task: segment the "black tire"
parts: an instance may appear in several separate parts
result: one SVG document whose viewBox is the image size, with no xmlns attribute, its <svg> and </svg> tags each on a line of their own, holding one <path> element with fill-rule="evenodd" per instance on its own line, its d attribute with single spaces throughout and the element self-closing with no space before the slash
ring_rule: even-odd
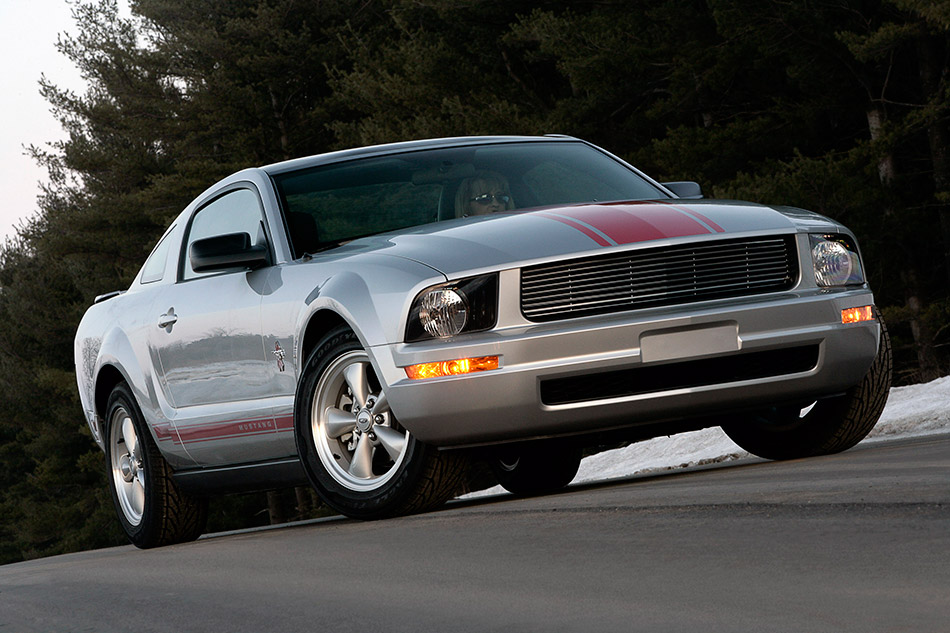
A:
<svg viewBox="0 0 950 633">
<path fill-rule="evenodd" d="M 722 430 L 739 446 L 752 454 L 768 459 L 783 460 L 837 453 L 851 448 L 868 435 L 881 415 L 888 397 L 892 378 L 892 355 L 890 337 L 882 320 L 877 354 L 869 370 L 860 383 L 841 396 L 818 401 L 809 408 L 790 407 L 776 408 L 724 425 Z"/>
<path fill-rule="evenodd" d="M 126 383 L 120 383 L 112 391 L 107 404 L 105 438 L 107 472 L 113 502 L 121 525 L 130 541 L 139 548 L 148 548 L 195 540 L 203 533 L 206 524 L 208 503 L 207 499 L 190 495 L 181 490 L 172 479 L 172 470 L 157 448 L 134 397 Z"/>
<path fill-rule="evenodd" d="M 524 444 L 500 447 L 490 460 L 490 466 L 498 483 L 511 493 L 519 495 L 532 495 L 557 491 L 567 486 L 575 477 L 581 461 L 581 448 L 553 440 Z"/>
<path fill-rule="evenodd" d="M 327 505 L 350 518 L 371 520 L 429 510 L 450 499 L 463 482 L 467 463 L 465 456 L 454 452 L 441 452 L 416 440 L 398 421 L 389 408 L 368 356 L 351 329 L 342 326 L 333 330 L 322 339 L 304 366 L 295 403 L 295 437 L 300 458 L 311 484 Z"/>
</svg>

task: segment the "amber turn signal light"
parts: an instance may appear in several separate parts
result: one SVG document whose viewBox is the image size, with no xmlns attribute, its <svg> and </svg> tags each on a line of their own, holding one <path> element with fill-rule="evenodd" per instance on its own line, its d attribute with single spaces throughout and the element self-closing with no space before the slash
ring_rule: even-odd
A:
<svg viewBox="0 0 950 633">
<path fill-rule="evenodd" d="M 846 309 L 841 311 L 841 319 L 843 324 L 849 324 L 873 320 L 874 316 L 873 305 Z"/>
<path fill-rule="evenodd" d="M 418 364 L 404 367 L 409 378 L 415 380 L 447 376 L 459 375 L 495 369 L 499 368 L 499 356 L 488 356 L 484 357 L 469 358 L 438 362 Z"/>
</svg>

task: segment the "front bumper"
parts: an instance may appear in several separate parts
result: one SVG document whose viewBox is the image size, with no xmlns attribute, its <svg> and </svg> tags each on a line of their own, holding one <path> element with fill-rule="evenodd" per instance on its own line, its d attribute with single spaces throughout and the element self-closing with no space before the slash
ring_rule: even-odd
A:
<svg viewBox="0 0 950 633">
<path fill-rule="evenodd" d="M 537 324 L 521 324 L 445 341 L 377 346 L 371 349 L 395 417 L 420 440 L 438 446 L 460 446 L 602 431 L 663 421 L 672 422 L 734 410 L 809 401 L 842 392 L 860 382 L 876 355 L 880 329 L 878 321 L 842 325 L 840 310 L 873 304 L 873 296 L 867 289 L 830 292 L 815 290 Z M 413 364 L 492 355 L 500 356 L 500 369 L 453 377 L 409 381 L 403 367 Z M 767 367 L 762 372 L 743 372 L 744 358 L 780 365 L 785 357 L 802 358 L 795 350 L 807 350 L 813 360 Z M 643 380 L 647 387 L 596 388 L 600 378 L 614 382 L 640 381 L 652 373 L 663 374 L 663 381 Z M 584 388 L 565 397 L 558 397 L 560 386 L 579 383 Z M 737 372 L 718 374 L 720 366 L 736 367 Z M 695 377 L 702 370 L 713 374 L 707 379 Z M 682 383 L 676 383 L 680 368 L 685 369 Z M 665 369 L 650 373 L 650 367 Z"/>
</svg>

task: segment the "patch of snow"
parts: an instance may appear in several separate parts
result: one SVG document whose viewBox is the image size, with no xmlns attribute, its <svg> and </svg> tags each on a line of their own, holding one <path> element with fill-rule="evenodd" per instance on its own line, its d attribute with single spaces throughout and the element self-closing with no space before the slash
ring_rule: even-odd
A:
<svg viewBox="0 0 950 633">
<path fill-rule="evenodd" d="M 917 436 L 950 431 L 950 375 L 927 383 L 891 388 L 887 404 L 878 423 L 868 436 L 869 440 L 884 438 Z"/>
</svg>

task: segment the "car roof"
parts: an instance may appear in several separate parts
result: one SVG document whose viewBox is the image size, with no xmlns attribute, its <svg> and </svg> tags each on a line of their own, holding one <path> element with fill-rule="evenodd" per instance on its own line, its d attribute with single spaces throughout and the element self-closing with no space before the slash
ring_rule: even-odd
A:
<svg viewBox="0 0 950 633">
<path fill-rule="evenodd" d="M 260 168 L 271 176 L 290 171 L 348 160 L 355 158 L 384 155 L 416 150 L 503 143 L 568 141 L 585 142 L 571 136 L 550 134 L 543 136 L 473 136 L 427 139 L 385 144 L 336 151 L 275 163 Z"/>
</svg>

